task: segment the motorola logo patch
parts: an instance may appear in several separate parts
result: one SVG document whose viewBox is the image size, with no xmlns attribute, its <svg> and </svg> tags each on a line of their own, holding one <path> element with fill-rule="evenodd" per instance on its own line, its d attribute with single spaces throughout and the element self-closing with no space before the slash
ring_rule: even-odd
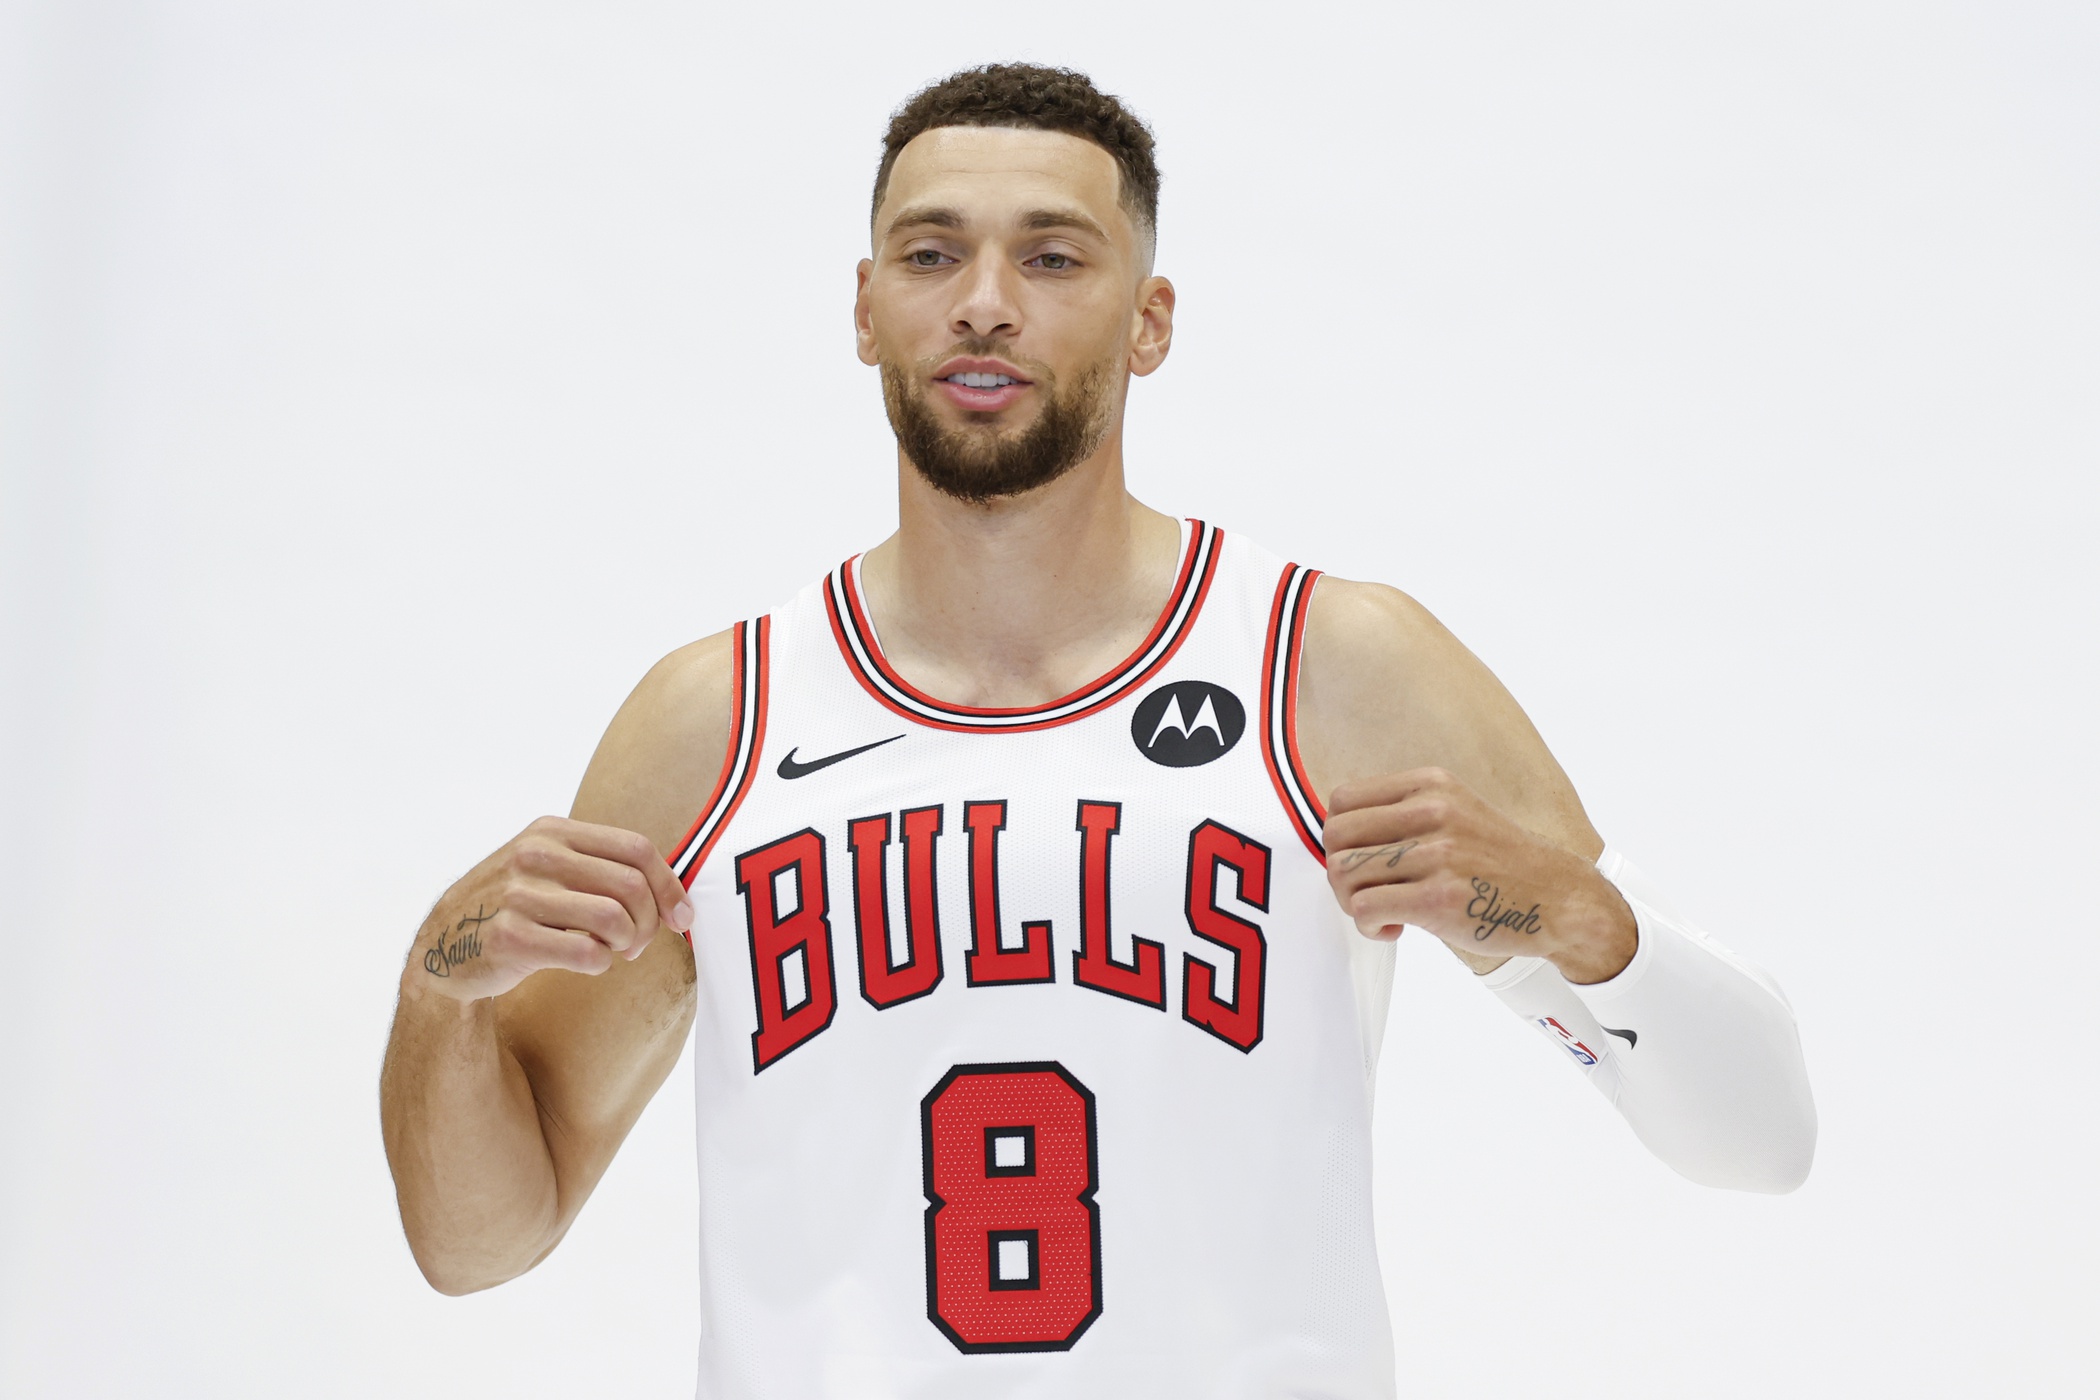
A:
<svg viewBox="0 0 2100 1400">
<path fill-rule="evenodd" d="M 1246 723 L 1245 707 L 1230 691 L 1213 684 L 1194 680 L 1176 682 L 1157 689 L 1143 699 L 1136 708 L 1131 727 L 1132 739 L 1143 756 L 1163 766 L 1182 768 L 1204 765 L 1228 753 L 1243 736 Z"/>
</svg>

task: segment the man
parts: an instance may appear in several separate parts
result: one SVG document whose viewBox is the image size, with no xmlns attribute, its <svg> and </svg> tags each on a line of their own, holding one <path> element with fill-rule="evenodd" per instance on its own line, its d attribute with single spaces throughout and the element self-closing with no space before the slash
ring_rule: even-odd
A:
<svg viewBox="0 0 2100 1400">
<path fill-rule="evenodd" d="M 1514 701 L 1470 654 L 1405 595 L 1283 563 L 1236 534 L 1155 513 L 1125 493 L 1120 432 L 1129 378 L 1156 370 L 1170 349 L 1175 289 L 1151 270 L 1158 184 L 1149 131 L 1077 73 L 1004 65 L 961 73 L 915 96 L 891 121 L 854 313 L 860 358 L 878 369 L 899 448 L 900 529 L 775 612 L 684 648 L 655 666 L 611 722 L 568 819 L 539 819 L 446 891 L 409 955 L 382 1087 L 386 1140 L 410 1245 L 432 1284 L 459 1294 L 527 1271 L 558 1243 L 692 1031 L 696 1039 L 703 1282 L 702 1395 L 1392 1395 L 1394 1363 L 1370 1220 L 1370 1093 L 1398 933 L 1410 924 L 1443 940 L 1586 1072 L 1659 1156 L 1695 1180 L 1747 1190 L 1789 1191 L 1807 1172 L 1815 1123 L 1790 1014 L 1775 988 L 1668 914 L 1592 829 L 1572 788 Z"/>
</svg>

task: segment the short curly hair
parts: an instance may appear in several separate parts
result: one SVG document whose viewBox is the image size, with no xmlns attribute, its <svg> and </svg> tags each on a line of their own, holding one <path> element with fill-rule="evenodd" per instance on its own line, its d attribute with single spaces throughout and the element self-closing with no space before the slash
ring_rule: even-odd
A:
<svg viewBox="0 0 2100 1400">
<path fill-rule="evenodd" d="M 962 70 L 917 92 L 893 113 L 884 138 L 884 151 L 874 183 L 870 222 L 878 214 L 894 164 L 906 144 L 928 130 L 956 126 L 1007 127 L 1065 132 L 1095 143 L 1114 158 L 1120 174 L 1119 196 L 1148 250 L 1156 237 L 1158 198 L 1161 178 L 1154 156 L 1154 139 L 1150 128 L 1114 96 L 1101 92 L 1085 74 L 1069 69 L 1007 62 Z"/>
</svg>

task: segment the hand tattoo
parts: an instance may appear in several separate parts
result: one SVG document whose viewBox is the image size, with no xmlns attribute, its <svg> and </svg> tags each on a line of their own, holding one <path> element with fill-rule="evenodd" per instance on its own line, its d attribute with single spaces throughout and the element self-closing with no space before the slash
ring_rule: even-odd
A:
<svg viewBox="0 0 2100 1400">
<path fill-rule="evenodd" d="M 1373 848 L 1363 848 L 1351 851 L 1341 862 L 1342 871 L 1353 871 L 1379 855 L 1386 855 L 1385 868 L 1394 868 L 1404 856 L 1418 845 L 1418 841 L 1404 841 Z"/>
<path fill-rule="evenodd" d="M 1538 914 L 1539 905 L 1535 903 L 1526 912 L 1500 903 L 1500 887 L 1476 878 L 1470 881 L 1476 897 L 1467 904 L 1466 914 L 1479 922 L 1473 934 L 1476 941 L 1484 941 L 1500 928 L 1512 928 L 1529 935 L 1535 935 L 1543 930 Z"/>
<path fill-rule="evenodd" d="M 445 931 L 441 930 L 433 947 L 426 952 L 424 963 L 427 973 L 440 977 L 449 977 L 453 967 L 479 956 L 482 952 L 480 926 L 495 916 L 484 913 L 484 906 L 478 906 L 476 915 L 462 918 L 452 931 L 453 941 L 448 945 L 445 941 Z"/>
</svg>

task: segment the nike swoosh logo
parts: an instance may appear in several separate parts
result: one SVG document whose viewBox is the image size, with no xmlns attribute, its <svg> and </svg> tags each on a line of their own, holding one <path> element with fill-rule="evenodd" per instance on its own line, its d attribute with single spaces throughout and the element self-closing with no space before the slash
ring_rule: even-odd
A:
<svg viewBox="0 0 2100 1400">
<path fill-rule="evenodd" d="M 1637 1032 L 1630 1030 L 1622 1030 L 1605 1027 L 1601 1027 L 1608 1033 L 1626 1040 L 1630 1048 L 1636 1047 L 1638 1038 Z"/>
<path fill-rule="evenodd" d="M 784 756 L 777 768 L 778 777 L 791 780 L 803 777 L 840 762 L 905 737 L 900 734 L 886 739 L 877 741 L 807 762 L 797 762 L 796 755 L 800 746 L 791 749 L 788 755 Z"/>
</svg>

